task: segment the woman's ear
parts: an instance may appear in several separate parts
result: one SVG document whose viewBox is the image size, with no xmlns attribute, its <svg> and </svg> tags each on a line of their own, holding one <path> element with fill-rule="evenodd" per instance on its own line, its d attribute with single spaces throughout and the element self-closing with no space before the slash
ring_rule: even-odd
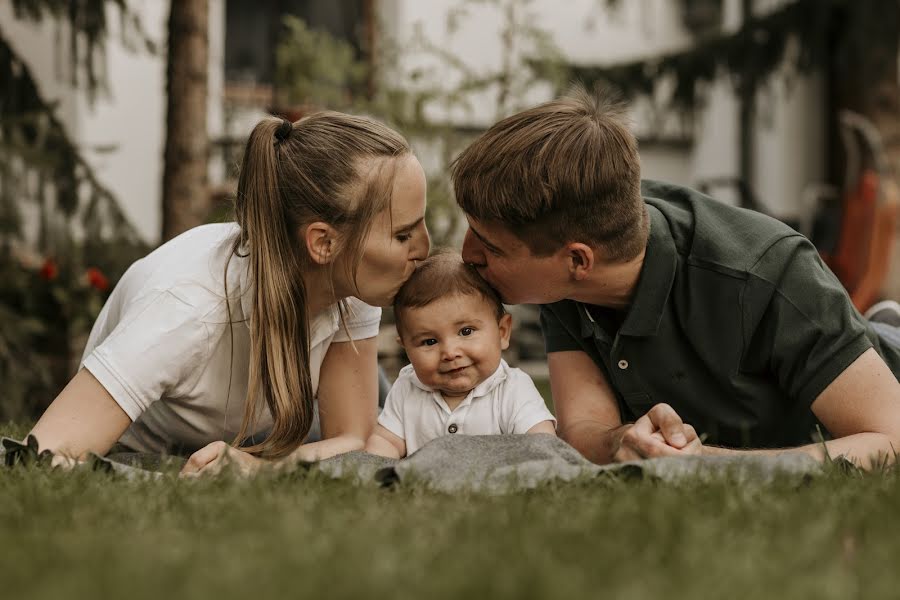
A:
<svg viewBox="0 0 900 600">
<path fill-rule="evenodd" d="M 336 255 L 338 243 L 337 231 L 329 224 L 322 222 L 314 222 L 306 226 L 302 231 L 302 238 L 305 243 L 307 251 L 310 257 L 316 264 L 323 265 L 330 263 Z"/>
<path fill-rule="evenodd" d="M 505 350 L 509 348 L 512 323 L 512 318 L 510 314 L 506 313 L 499 319 L 498 325 L 500 336 L 501 350 Z"/>
</svg>

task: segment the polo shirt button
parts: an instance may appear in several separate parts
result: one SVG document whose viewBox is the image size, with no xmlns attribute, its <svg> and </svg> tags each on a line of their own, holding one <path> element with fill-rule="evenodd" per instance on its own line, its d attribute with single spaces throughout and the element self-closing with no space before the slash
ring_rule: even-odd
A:
<svg viewBox="0 0 900 600">
<path fill-rule="evenodd" d="M 450 424 L 448 428 L 448 432 L 451 434 L 455 434 L 458 430 L 458 426 L 454 423 Z"/>
<path fill-rule="evenodd" d="M 627 369 L 629 365 L 628 361 L 624 359 L 618 361 L 618 367 L 623 370 Z"/>
</svg>

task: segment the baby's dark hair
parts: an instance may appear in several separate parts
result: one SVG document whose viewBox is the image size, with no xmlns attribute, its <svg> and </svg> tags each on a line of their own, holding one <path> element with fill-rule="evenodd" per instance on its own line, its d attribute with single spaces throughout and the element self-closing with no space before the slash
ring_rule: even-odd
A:
<svg viewBox="0 0 900 600">
<path fill-rule="evenodd" d="M 477 272 L 474 267 L 465 263 L 459 253 L 451 249 L 439 249 L 421 262 L 411 277 L 401 288 L 395 298 L 393 306 L 399 333 L 401 326 L 403 309 L 424 307 L 443 297 L 456 294 L 480 296 L 492 306 L 499 321 L 506 312 L 499 295 Z"/>
</svg>

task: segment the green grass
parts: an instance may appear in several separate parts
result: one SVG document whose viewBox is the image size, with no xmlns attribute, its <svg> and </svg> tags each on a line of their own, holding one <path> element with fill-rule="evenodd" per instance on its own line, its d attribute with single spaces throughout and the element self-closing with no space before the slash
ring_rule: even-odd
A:
<svg viewBox="0 0 900 600">
<path fill-rule="evenodd" d="M 531 492 L 499 497 L 472 494 L 444 495 L 414 487 L 389 490 L 358 486 L 308 473 L 242 481 L 229 477 L 191 482 L 168 477 L 158 481 L 132 482 L 99 473 L 62 473 L 34 467 L 0 468 L 0 538 L 4 547 L 0 568 L 0 589 L 6 598 L 153 598 L 168 596 L 210 598 L 527 598 L 883 598 L 896 597 L 900 475 L 893 473 L 859 476 L 836 472 L 805 482 L 781 480 L 769 485 L 736 486 L 726 475 L 716 481 L 665 485 L 642 481 L 596 480 L 548 486 Z"/>
</svg>

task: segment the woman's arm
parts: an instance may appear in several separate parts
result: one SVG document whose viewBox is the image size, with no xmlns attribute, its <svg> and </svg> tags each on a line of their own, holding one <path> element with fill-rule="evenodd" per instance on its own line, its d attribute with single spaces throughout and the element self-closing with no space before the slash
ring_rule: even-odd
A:
<svg viewBox="0 0 900 600">
<path fill-rule="evenodd" d="M 349 341 L 332 343 L 327 352 L 321 368 L 318 391 L 318 403 L 322 440 L 301 446 L 283 461 L 290 462 L 319 460 L 350 451 L 363 449 L 375 425 L 378 403 L 377 346 L 376 338 L 355 341 L 356 351 Z"/>
<path fill-rule="evenodd" d="M 266 467 L 289 467 L 299 461 L 313 462 L 339 454 L 363 449 L 375 423 L 377 408 L 377 347 L 375 338 L 354 341 L 356 352 L 349 341 L 332 343 L 327 352 L 321 368 L 317 394 L 322 440 L 302 445 L 285 458 L 272 461 L 261 459 L 221 442 L 214 442 L 191 455 L 181 472 L 184 477 L 219 473 L 225 464 L 230 464 L 240 473 L 247 475 Z"/>
<path fill-rule="evenodd" d="M 365 452 L 391 458 L 401 459 L 407 455 L 405 440 L 379 424 L 376 424 L 375 429 L 366 443 Z"/>
<path fill-rule="evenodd" d="M 35 436 L 41 450 L 47 449 L 55 453 L 82 460 L 90 451 L 102 456 L 106 454 L 131 423 L 130 418 L 108 392 L 88 370 L 82 368 L 50 405 L 30 433 Z"/>
</svg>

